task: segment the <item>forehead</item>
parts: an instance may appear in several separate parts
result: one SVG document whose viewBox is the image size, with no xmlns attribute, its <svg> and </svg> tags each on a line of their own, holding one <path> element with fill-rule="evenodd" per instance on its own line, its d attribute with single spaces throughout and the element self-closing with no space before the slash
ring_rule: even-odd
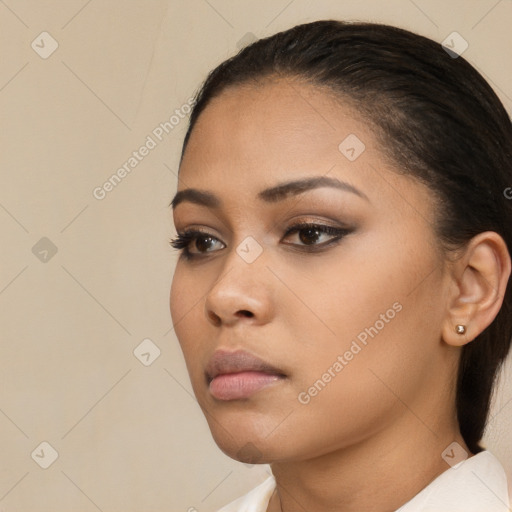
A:
<svg viewBox="0 0 512 512">
<path fill-rule="evenodd" d="M 347 103 L 341 102 L 323 88 L 287 79 L 266 81 L 257 85 L 232 86 L 211 100 L 199 117 L 191 133 L 179 173 L 201 175 L 201 180 L 208 179 L 211 170 L 215 170 L 217 177 L 226 170 L 233 179 L 244 176 L 254 178 L 273 171 L 312 168 L 324 169 L 325 173 L 341 157 L 346 159 L 340 152 L 339 145 L 348 135 L 357 135 L 359 140 L 363 140 L 367 149 L 374 145 L 373 136 L 362 120 L 358 119 L 357 112 Z"/>
</svg>

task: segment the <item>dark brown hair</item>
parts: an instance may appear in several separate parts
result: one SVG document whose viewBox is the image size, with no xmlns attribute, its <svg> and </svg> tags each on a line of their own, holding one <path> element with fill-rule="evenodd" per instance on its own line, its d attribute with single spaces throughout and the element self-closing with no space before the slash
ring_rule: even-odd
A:
<svg viewBox="0 0 512 512">
<path fill-rule="evenodd" d="M 435 227 L 440 246 L 445 252 L 463 247 L 474 236 L 484 231 L 495 231 L 504 238 L 510 254 L 512 245 L 512 200 L 505 198 L 505 190 L 512 186 L 512 126 L 506 111 L 496 94 L 478 72 L 462 57 L 448 54 L 441 45 L 425 37 L 391 26 L 369 23 L 350 23 L 333 20 L 324 20 L 300 25 L 255 42 L 211 71 L 198 92 L 183 145 L 182 159 L 196 121 L 209 102 L 229 87 L 250 83 L 257 84 L 266 78 L 282 77 L 300 80 L 329 90 L 343 99 L 348 99 L 361 115 L 371 123 L 384 151 L 400 171 L 412 175 L 431 189 L 440 204 Z M 494 384 L 500 368 L 510 349 L 512 338 L 512 292 L 509 280 L 502 307 L 494 321 L 474 340 L 463 347 L 459 364 L 456 398 L 457 415 L 462 435 L 471 452 L 478 453 L 483 449 L 479 444 L 485 430 Z"/>
</svg>

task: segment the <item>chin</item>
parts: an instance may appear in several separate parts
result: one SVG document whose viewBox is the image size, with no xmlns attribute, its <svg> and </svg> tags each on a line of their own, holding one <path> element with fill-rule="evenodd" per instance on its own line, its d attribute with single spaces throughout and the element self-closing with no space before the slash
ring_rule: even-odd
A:
<svg viewBox="0 0 512 512">
<path fill-rule="evenodd" d="M 248 464 L 268 464 L 278 459 L 282 458 L 282 446 L 273 446 L 262 436 L 258 436 L 251 433 L 244 434 L 240 429 L 235 432 L 230 432 L 231 435 L 220 426 L 218 425 L 210 429 L 215 442 L 221 451 L 229 457 L 240 462 Z"/>
</svg>

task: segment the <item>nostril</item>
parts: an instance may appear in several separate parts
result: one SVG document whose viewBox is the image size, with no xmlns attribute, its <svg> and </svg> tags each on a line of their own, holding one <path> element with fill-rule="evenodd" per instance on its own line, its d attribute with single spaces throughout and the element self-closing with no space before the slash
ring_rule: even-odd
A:
<svg viewBox="0 0 512 512">
<path fill-rule="evenodd" d="M 207 314 L 212 323 L 217 326 L 220 325 L 221 321 L 220 317 L 212 311 L 208 311 Z"/>
<path fill-rule="evenodd" d="M 254 317 L 254 315 L 251 311 L 245 310 L 239 310 L 235 312 L 233 316 L 228 315 L 224 318 L 225 317 L 214 312 L 215 311 L 205 309 L 206 316 L 211 323 L 215 326 L 220 326 L 224 321 L 229 323 L 230 322 L 243 317 L 250 318 Z"/>
</svg>

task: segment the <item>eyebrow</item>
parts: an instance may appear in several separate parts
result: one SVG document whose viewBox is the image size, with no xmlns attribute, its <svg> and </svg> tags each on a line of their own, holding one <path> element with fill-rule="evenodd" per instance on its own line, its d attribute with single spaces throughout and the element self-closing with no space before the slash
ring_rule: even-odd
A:
<svg viewBox="0 0 512 512">
<path fill-rule="evenodd" d="M 368 196 L 352 185 L 344 181 L 325 176 L 321 176 L 302 179 L 281 183 L 275 186 L 263 190 L 257 194 L 258 199 L 271 204 L 316 188 L 327 187 L 335 188 L 352 193 L 370 202 Z M 211 208 L 220 208 L 223 202 L 214 194 L 208 191 L 192 188 L 188 188 L 176 193 L 169 206 L 175 209 L 177 205 L 185 201 Z"/>
</svg>

